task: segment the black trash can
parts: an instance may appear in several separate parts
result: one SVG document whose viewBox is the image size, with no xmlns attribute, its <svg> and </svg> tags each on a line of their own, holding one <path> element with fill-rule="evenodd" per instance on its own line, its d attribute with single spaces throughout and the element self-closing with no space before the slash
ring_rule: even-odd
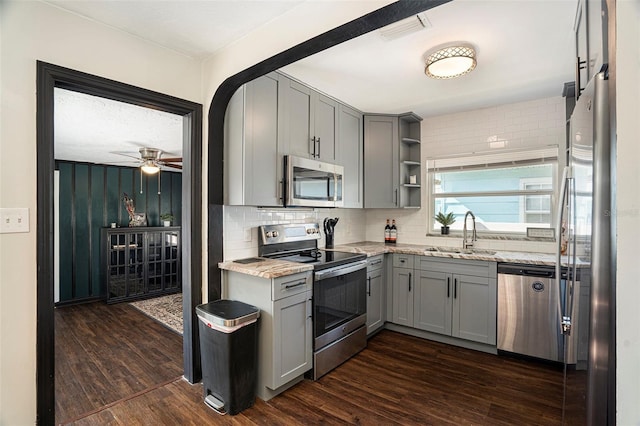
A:
<svg viewBox="0 0 640 426">
<path fill-rule="evenodd" d="M 257 342 L 258 338 L 257 321 L 260 312 L 257 307 L 236 301 L 228 300 L 220 300 L 196 306 L 196 310 L 199 320 L 199 325 L 204 394 L 205 403 L 219 413 L 233 415 L 253 405 L 255 397 L 257 374 Z"/>
</svg>

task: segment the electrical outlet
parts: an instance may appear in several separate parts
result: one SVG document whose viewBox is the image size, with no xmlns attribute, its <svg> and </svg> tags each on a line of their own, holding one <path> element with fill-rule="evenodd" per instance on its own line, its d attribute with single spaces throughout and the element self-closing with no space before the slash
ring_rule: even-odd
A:
<svg viewBox="0 0 640 426">
<path fill-rule="evenodd" d="M 244 233 L 244 241 L 247 242 L 251 242 L 252 240 L 252 228 L 248 227 L 246 227 L 243 229 Z"/>
<path fill-rule="evenodd" d="M 0 233 L 20 233 L 29 232 L 29 208 L 0 208 Z"/>
</svg>

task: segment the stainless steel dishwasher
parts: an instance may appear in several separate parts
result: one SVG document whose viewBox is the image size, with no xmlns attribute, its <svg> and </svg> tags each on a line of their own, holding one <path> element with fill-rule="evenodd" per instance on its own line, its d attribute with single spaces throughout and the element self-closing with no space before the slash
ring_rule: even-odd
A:
<svg viewBox="0 0 640 426">
<path fill-rule="evenodd" d="M 563 270 L 561 280 L 556 280 L 554 266 L 548 266 L 511 264 L 498 264 L 498 299 L 497 344 L 498 350 L 554 361 L 565 362 L 571 364 L 576 362 L 575 339 L 578 330 L 573 330 L 571 335 L 567 338 L 567 352 L 565 355 L 565 337 L 561 332 L 560 316 L 558 310 L 558 298 L 563 309 L 566 298 L 565 291 L 566 270 Z M 578 292 L 580 287 L 577 277 L 569 291 Z M 574 293 L 574 297 L 568 299 L 576 301 L 579 295 Z"/>
</svg>

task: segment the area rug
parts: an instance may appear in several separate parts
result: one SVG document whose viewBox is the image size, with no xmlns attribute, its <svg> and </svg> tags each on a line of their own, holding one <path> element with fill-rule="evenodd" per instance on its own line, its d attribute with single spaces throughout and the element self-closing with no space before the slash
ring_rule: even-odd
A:
<svg viewBox="0 0 640 426">
<path fill-rule="evenodd" d="M 162 324 L 168 328 L 182 335 L 183 333 L 183 320 L 182 293 L 175 294 L 149 299 L 138 301 L 128 303 L 143 313 Z"/>
</svg>

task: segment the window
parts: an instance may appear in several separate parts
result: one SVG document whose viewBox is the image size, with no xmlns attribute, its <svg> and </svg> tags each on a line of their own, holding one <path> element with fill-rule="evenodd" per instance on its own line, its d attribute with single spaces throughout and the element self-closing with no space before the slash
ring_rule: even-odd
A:
<svg viewBox="0 0 640 426">
<path fill-rule="evenodd" d="M 433 218 L 437 212 L 454 212 L 456 222 L 451 226 L 452 230 L 462 230 L 464 217 L 467 211 L 472 211 L 476 218 L 476 225 L 478 233 L 526 233 L 526 227 L 552 227 L 557 177 L 557 148 L 547 148 L 533 151 L 480 155 L 472 157 L 461 157 L 429 160 L 428 165 L 428 177 L 431 184 L 431 196 L 430 209 L 431 231 L 438 231 L 441 227 Z"/>
<path fill-rule="evenodd" d="M 524 201 L 521 207 L 520 221 L 526 223 L 551 224 L 551 201 L 549 196 L 543 195 L 530 195 L 524 195 Z M 551 180 L 547 178 L 523 178 L 521 181 L 521 187 L 524 191 L 541 190 L 552 190 L 553 186 Z"/>
</svg>

